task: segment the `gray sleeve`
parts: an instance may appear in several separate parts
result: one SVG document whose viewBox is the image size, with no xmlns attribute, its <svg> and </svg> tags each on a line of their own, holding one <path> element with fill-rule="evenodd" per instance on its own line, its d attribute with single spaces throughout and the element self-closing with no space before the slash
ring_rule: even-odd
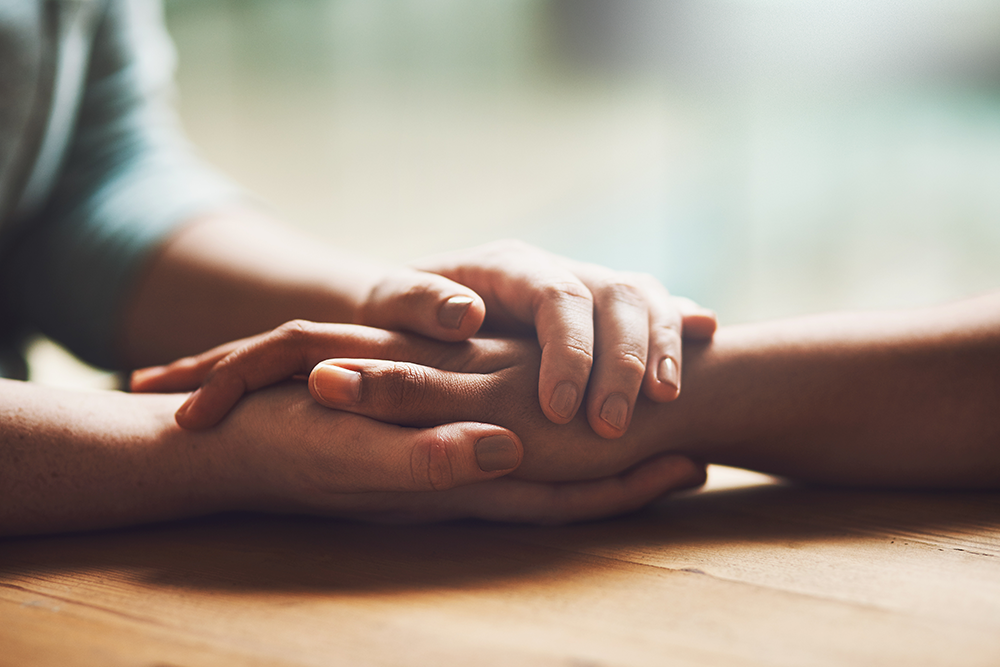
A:
<svg viewBox="0 0 1000 667">
<path fill-rule="evenodd" d="M 243 196 L 238 188 L 200 162 L 182 135 L 172 107 L 174 51 L 163 26 L 161 6 L 154 0 L 111 0 L 96 32 L 78 122 L 63 169 L 48 202 L 16 241 L 4 282 L 15 287 L 14 300 L 22 318 L 90 363 L 110 368 L 119 367 L 115 338 L 124 306 L 150 253 L 180 224 L 198 214 Z"/>
</svg>

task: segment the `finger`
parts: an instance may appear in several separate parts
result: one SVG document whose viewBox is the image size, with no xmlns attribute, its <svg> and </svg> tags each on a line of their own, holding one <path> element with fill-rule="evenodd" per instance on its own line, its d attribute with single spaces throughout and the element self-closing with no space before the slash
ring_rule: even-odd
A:
<svg viewBox="0 0 1000 667">
<path fill-rule="evenodd" d="M 654 401 L 663 402 L 674 400 L 681 392 L 682 351 L 682 316 L 678 307 L 678 303 L 658 281 L 650 277 L 644 284 L 648 296 L 649 310 L 649 350 L 646 372 L 643 382 L 643 391 L 646 396 Z"/>
<path fill-rule="evenodd" d="M 689 298 L 673 296 L 673 300 L 682 317 L 683 333 L 684 338 L 699 340 L 708 340 L 713 336 L 718 326 L 717 316 L 715 312 L 701 306 Z"/>
<path fill-rule="evenodd" d="M 610 517 L 633 511 L 672 491 L 700 486 L 705 480 L 705 467 L 681 456 L 667 455 L 645 462 L 625 473 L 609 478 L 580 482 L 546 483 L 505 478 L 486 484 L 468 486 L 441 494 L 418 494 L 405 496 L 405 506 L 399 495 L 387 494 L 356 498 L 357 508 L 356 516 L 386 521 L 434 521 L 471 517 L 496 521 L 552 525 Z"/>
<path fill-rule="evenodd" d="M 185 357 L 166 365 L 134 370 L 130 378 L 130 390 L 137 393 L 141 392 L 172 393 L 192 390 L 199 386 L 213 366 L 236 349 L 249 343 L 254 337 L 226 343 L 196 356 Z"/>
<path fill-rule="evenodd" d="M 483 301 L 475 291 L 440 275 L 409 269 L 404 269 L 391 274 L 373 289 L 361 310 L 361 322 L 366 325 L 388 329 L 413 331 L 442 341 L 458 341 L 467 339 L 478 331 L 485 317 L 486 309 Z"/>
<path fill-rule="evenodd" d="M 561 425 L 571 421 L 582 402 L 593 362 L 594 340 L 593 299 L 589 289 L 573 272 L 561 265 L 548 253 L 520 242 L 503 241 L 470 251 L 424 260 L 422 267 L 442 274 L 471 287 L 483 296 L 490 325 L 500 324 L 506 330 L 519 330 L 526 326 L 535 328 L 542 352 L 538 386 L 540 406 L 548 419 Z"/>
<path fill-rule="evenodd" d="M 593 275 L 585 279 L 595 298 L 595 359 L 588 392 L 587 414 L 590 425 L 597 434 L 606 438 L 617 438 L 624 434 L 629 425 L 635 403 L 645 376 L 650 335 L 649 331 L 650 317 L 647 294 L 632 275 L 601 270 L 600 279 L 593 281 Z"/>
<path fill-rule="evenodd" d="M 569 423 L 576 414 L 582 401 L 594 360 L 594 343 L 593 298 L 586 286 L 574 276 L 567 275 L 559 282 L 539 283 L 544 286 L 536 291 L 534 320 L 542 353 L 540 364 L 538 389 L 541 408 L 550 421 L 559 424 Z"/>
<path fill-rule="evenodd" d="M 453 423 L 425 429 L 406 428 L 353 417 L 353 421 L 341 422 L 337 435 L 339 446 L 319 451 L 313 468 L 324 472 L 325 483 L 335 488 L 336 492 L 359 493 L 374 491 L 441 491 L 468 484 L 491 480 L 515 470 L 523 458 L 523 446 L 515 434 L 501 427 L 479 423 Z"/>
<path fill-rule="evenodd" d="M 316 365 L 309 377 L 309 390 L 316 401 L 325 406 L 405 426 L 427 426 L 484 417 L 489 419 L 495 407 L 491 376 L 485 374 L 452 372 L 412 363 L 357 359 L 331 359 Z"/>
<path fill-rule="evenodd" d="M 385 358 L 404 358 L 431 363 L 440 361 L 442 344 L 418 337 L 352 325 L 325 324 L 297 320 L 287 323 L 268 333 L 246 340 L 243 345 L 216 362 L 205 375 L 202 384 L 178 410 L 175 416 L 177 423 L 184 428 L 195 430 L 208 428 L 219 422 L 244 394 L 299 374 L 306 376 L 318 362 L 331 356 L 377 356 Z M 198 362 L 199 369 L 205 362 Z"/>
<path fill-rule="evenodd" d="M 649 328 L 650 336 L 649 355 L 646 374 L 643 383 L 643 392 L 649 398 L 658 402 L 668 402 L 680 396 L 682 372 L 682 337 L 697 340 L 710 340 L 717 326 L 715 313 L 686 298 L 671 296 L 659 282 L 651 278 L 646 286 L 650 296 L 650 317 Z"/>
<path fill-rule="evenodd" d="M 702 484 L 705 476 L 704 467 L 683 456 L 667 455 L 648 461 L 621 475 L 594 481 L 553 485 L 547 498 L 520 499 L 520 503 L 512 502 L 506 506 L 482 505 L 477 517 L 495 520 L 547 524 L 560 524 L 611 517 L 638 510 L 658 498 L 678 488 L 688 488 Z"/>
</svg>

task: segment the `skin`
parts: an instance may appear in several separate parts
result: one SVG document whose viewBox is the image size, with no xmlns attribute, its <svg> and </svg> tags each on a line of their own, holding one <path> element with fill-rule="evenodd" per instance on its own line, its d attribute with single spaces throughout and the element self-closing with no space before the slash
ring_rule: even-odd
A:
<svg viewBox="0 0 1000 667">
<path fill-rule="evenodd" d="M 595 432 L 608 439 L 625 434 L 639 393 L 655 401 L 673 401 L 680 393 L 681 337 L 710 339 L 716 325 L 714 314 L 685 299 L 670 299 L 665 289 L 650 277 L 570 261 L 519 242 L 507 241 L 422 260 L 416 267 L 390 267 L 345 255 L 285 228 L 251 210 L 233 208 L 191 222 L 172 237 L 152 260 L 124 316 L 120 347 L 126 368 L 163 364 L 227 342 L 264 332 L 297 318 L 321 322 L 349 323 L 414 332 L 442 341 L 462 341 L 482 330 L 536 335 L 543 352 L 536 393 L 542 412 L 555 423 L 567 423 L 576 415 L 589 382 L 587 417 Z"/>
<path fill-rule="evenodd" d="M 477 423 L 459 423 L 426 429 L 402 428 L 318 405 L 301 383 L 278 385 L 248 396 L 218 428 L 200 432 L 182 430 L 172 419 L 183 395 L 61 391 L 0 379 L 0 419 L 5 426 L 0 443 L 0 535 L 8 536 L 114 527 L 233 510 L 308 513 L 382 521 L 425 521 L 464 517 L 555 524 L 628 512 L 673 489 L 701 485 L 705 472 L 686 459 L 674 456 L 660 458 L 621 475 L 580 483 L 545 483 L 495 478 L 509 471 L 482 472 L 475 463 L 474 442 L 483 437 L 510 436 L 521 454 L 520 440 L 500 427 Z"/>
<path fill-rule="evenodd" d="M 221 428 L 200 435 L 180 430 L 172 418 L 183 397 L 66 392 L 3 380 L 0 395 L 0 535 L 105 527 L 238 508 L 272 511 L 311 511 L 339 516 L 401 516 L 415 519 L 466 516 L 547 523 L 608 515 L 635 508 L 675 487 L 701 483 L 704 471 L 677 456 L 652 464 L 658 474 L 642 469 L 584 485 L 524 484 L 479 485 L 460 494 L 455 487 L 495 479 L 518 467 L 523 449 L 516 434 L 475 420 L 432 429 L 400 428 L 319 408 L 301 386 L 255 393 Z M 715 316 L 686 302 L 691 315 L 655 305 L 638 331 L 615 305 L 614 293 L 634 277 L 580 265 L 581 279 L 558 258 L 520 244 L 503 244 L 468 253 L 470 263 L 486 252 L 495 263 L 471 277 L 488 298 L 444 276 L 408 267 L 390 267 L 346 256 L 303 237 L 248 209 L 231 209 L 194 220 L 179 229 L 150 260 L 123 313 L 118 344 L 123 367 L 162 363 L 227 341 L 263 332 L 295 317 L 409 330 L 442 341 L 461 341 L 480 330 L 489 308 L 511 316 L 499 324 L 537 332 L 549 352 L 544 370 L 553 385 L 565 376 L 582 383 L 590 377 L 590 357 L 607 357 L 596 368 L 614 368 L 621 360 L 602 352 L 608 341 L 628 330 L 628 345 L 647 340 L 647 356 L 679 355 L 679 345 L 662 349 L 665 332 L 678 336 L 686 318 L 694 331 L 710 337 Z M 482 438 L 499 435 L 508 440 L 483 467 Z M 635 287 L 640 302 L 655 302 L 663 287 Z M 554 291 L 536 281 L 559 275 L 565 290 Z M 678 393 L 656 385 L 650 390 L 661 401 Z M 461 269 L 463 262 L 450 255 L 442 272 Z M 639 392 L 642 376 L 631 378 L 630 394 Z M 565 337 L 576 330 L 591 330 L 590 336 Z"/>
<path fill-rule="evenodd" d="M 919 489 L 996 489 L 1000 482 L 1000 292 L 960 302 L 916 310 L 878 313 L 843 313 L 721 328 L 711 342 L 687 347 L 683 397 L 668 404 L 639 399 L 629 433 L 612 444 L 593 433 L 582 415 L 566 426 L 553 425 L 537 407 L 532 393 L 540 362 L 540 350 L 531 339 L 476 339 L 458 346 L 439 346 L 427 341 L 410 349 L 399 339 L 390 359 L 412 354 L 411 362 L 350 358 L 327 359 L 310 371 L 309 388 L 318 403 L 385 421 L 420 426 L 474 419 L 499 424 L 518 434 L 524 446 L 524 461 L 512 475 L 529 480 L 589 479 L 613 475 L 665 452 L 682 454 L 701 461 L 738 466 L 813 483 Z M 238 382 L 249 388 L 290 372 L 303 373 L 323 355 L 325 345 L 344 333 L 300 322 L 300 339 L 263 339 L 219 361 L 209 355 L 177 365 L 173 379 L 197 383 L 199 374 L 209 374 L 201 392 L 220 414 L 235 394 L 216 393 L 215 387 Z M 293 370 L 276 350 L 292 346 L 304 352 Z M 221 363 L 225 372 L 211 373 Z"/>
</svg>

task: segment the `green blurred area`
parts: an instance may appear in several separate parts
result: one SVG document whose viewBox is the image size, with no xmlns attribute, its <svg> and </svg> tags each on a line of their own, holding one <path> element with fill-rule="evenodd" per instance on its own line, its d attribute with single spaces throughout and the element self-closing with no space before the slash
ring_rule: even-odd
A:
<svg viewBox="0 0 1000 667">
<path fill-rule="evenodd" d="M 655 274 L 671 288 L 717 309 L 725 323 L 831 309 L 925 304 L 1000 286 L 1000 66 L 1000 5 L 972 0 L 949 2 L 825 2 L 521 0 L 173 0 L 167 3 L 169 25 L 178 45 L 180 105 L 189 132 L 207 156 L 296 224 L 359 253 L 399 260 L 512 235 L 575 257 Z"/>
</svg>

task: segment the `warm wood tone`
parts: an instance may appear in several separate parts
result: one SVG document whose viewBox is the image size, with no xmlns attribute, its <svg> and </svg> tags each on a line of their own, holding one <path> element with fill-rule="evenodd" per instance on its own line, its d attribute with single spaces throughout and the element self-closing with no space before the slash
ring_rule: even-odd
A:
<svg viewBox="0 0 1000 667">
<path fill-rule="evenodd" d="M 825 491 L 766 484 L 725 488 L 717 479 L 714 490 L 668 502 L 625 519 L 559 528 L 534 528 L 461 523 L 424 527 L 384 527 L 309 518 L 230 516 L 93 534 L 0 541 L 0 665 L 161 665 L 560 665 L 581 667 L 595 665 L 925 664 L 1000 665 L 1000 494 L 921 494 Z"/>
</svg>

